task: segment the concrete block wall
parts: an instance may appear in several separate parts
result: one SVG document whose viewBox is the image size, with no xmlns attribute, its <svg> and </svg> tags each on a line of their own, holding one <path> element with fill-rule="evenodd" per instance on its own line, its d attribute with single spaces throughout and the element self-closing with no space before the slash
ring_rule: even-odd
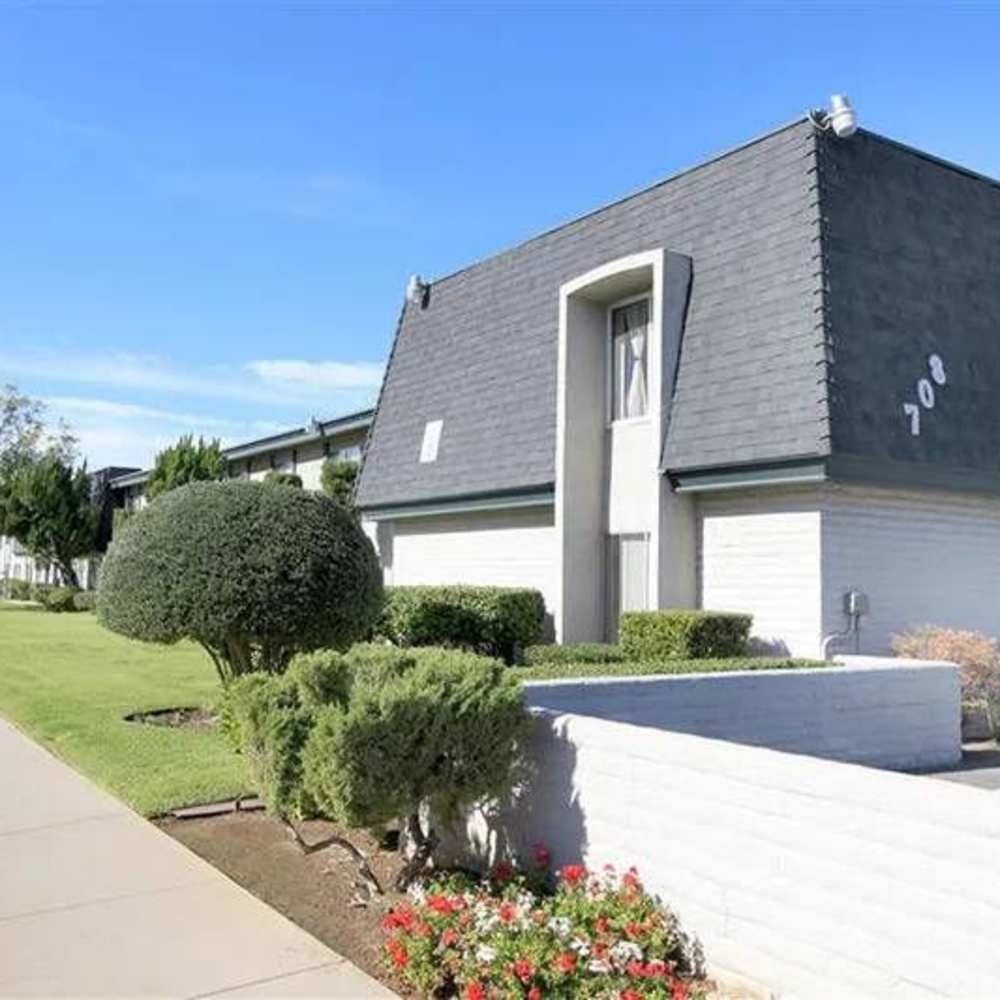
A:
<svg viewBox="0 0 1000 1000">
<path fill-rule="evenodd" d="M 995 943 L 1000 916 L 1000 796 L 942 781 L 591 717 L 539 710 L 530 750 L 537 774 L 514 800 L 477 811 L 452 849 L 468 861 L 488 861 L 500 851 L 528 851 L 538 840 L 550 845 L 556 865 L 582 859 L 591 865 L 637 866 L 647 886 L 677 910 L 687 930 L 700 937 L 711 968 L 765 984 L 779 998 L 985 998 L 1000 995 L 1000 952 Z"/>
<path fill-rule="evenodd" d="M 945 768 L 961 758 L 959 670 L 951 664 L 859 658 L 848 665 L 806 669 L 629 678 L 591 678 L 526 683 L 526 700 L 532 707 L 720 739 L 831 759 L 904 770 Z"/>
</svg>

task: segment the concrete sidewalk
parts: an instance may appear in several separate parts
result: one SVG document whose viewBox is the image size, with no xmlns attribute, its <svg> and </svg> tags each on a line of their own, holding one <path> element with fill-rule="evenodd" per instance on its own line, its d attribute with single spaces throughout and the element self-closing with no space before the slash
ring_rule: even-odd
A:
<svg viewBox="0 0 1000 1000">
<path fill-rule="evenodd" d="M 395 995 L 187 850 L 0 720 L 0 997 L 137 997 L 141 996 L 254 998 L 277 997 L 369 998 Z"/>
</svg>

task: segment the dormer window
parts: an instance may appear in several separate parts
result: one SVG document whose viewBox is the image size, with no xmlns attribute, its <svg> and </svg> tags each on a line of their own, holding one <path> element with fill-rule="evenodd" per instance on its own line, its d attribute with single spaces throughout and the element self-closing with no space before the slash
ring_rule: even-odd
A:
<svg viewBox="0 0 1000 1000">
<path fill-rule="evenodd" d="M 648 296 L 617 305 L 610 310 L 611 362 L 611 418 L 616 421 L 646 417 L 648 409 L 647 351 L 650 305 Z"/>
</svg>

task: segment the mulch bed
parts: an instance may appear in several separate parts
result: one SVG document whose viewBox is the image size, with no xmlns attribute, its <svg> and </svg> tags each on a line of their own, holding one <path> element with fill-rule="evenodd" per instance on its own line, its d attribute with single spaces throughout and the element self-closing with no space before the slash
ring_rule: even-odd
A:
<svg viewBox="0 0 1000 1000">
<path fill-rule="evenodd" d="M 354 863 L 336 847 L 306 856 L 292 842 L 282 824 L 262 812 L 234 812 L 206 819 L 158 819 L 160 828 L 282 914 L 391 989 L 404 996 L 414 996 L 411 990 L 390 974 L 382 961 L 384 934 L 380 926 L 383 916 L 402 897 L 387 889 L 386 895 L 363 908 L 352 906 L 356 869 Z M 299 826 L 303 838 L 312 844 L 336 832 L 346 835 L 366 853 L 382 887 L 390 886 L 401 865 L 396 851 L 382 849 L 372 837 L 360 831 L 348 832 L 324 821 L 310 821 Z M 754 989 L 735 986 L 712 992 L 713 1000 L 755 1000 L 763 994 Z"/>
<path fill-rule="evenodd" d="M 218 718 L 214 713 L 207 709 L 199 707 L 181 707 L 160 709 L 144 712 L 135 712 L 125 716 L 126 721 L 136 723 L 151 725 L 185 728 L 211 728 L 216 726 Z"/>
<path fill-rule="evenodd" d="M 205 819 L 160 819 L 159 827 L 269 905 L 396 992 L 405 994 L 409 992 L 401 983 L 390 976 L 382 962 L 383 933 L 379 925 L 387 910 L 401 898 L 388 890 L 385 897 L 364 908 L 351 907 L 357 868 L 343 852 L 334 847 L 305 857 L 292 842 L 281 824 L 265 814 L 243 812 Z M 390 885 L 400 866 L 398 853 L 381 849 L 368 834 L 351 830 L 349 837 L 367 853 L 381 885 Z M 303 837 L 311 843 L 340 830 L 330 823 L 315 821 L 300 825 Z"/>
</svg>

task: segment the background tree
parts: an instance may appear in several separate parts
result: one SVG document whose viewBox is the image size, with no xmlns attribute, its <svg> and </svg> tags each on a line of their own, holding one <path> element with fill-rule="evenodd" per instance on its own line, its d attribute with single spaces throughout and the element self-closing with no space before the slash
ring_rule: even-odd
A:
<svg viewBox="0 0 1000 1000">
<path fill-rule="evenodd" d="M 171 491 L 129 518 L 129 526 L 112 544 L 102 566 L 97 609 L 99 621 L 109 629 L 139 640 L 169 644 L 186 638 L 198 642 L 209 653 L 223 683 L 250 671 L 280 673 L 295 653 L 325 647 L 341 648 L 368 634 L 380 612 L 383 595 L 381 572 L 373 547 L 352 515 L 319 493 L 235 480 L 222 483 L 193 483 Z"/>
<path fill-rule="evenodd" d="M 345 508 L 353 509 L 354 490 L 360 465 L 355 461 L 328 458 L 324 461 L 321 471 L 321 486 L 324 493 L 331 499 Z"/>
<path fill-rule="evenodd" d="M 218 438 L 207 443 L 201 436 L 195 444 L 192 434 L 180 437 L 176 444 L 158 453 L 154 463 L 154 467 L 146 484 L 146 495 L 151 500 L 169 491 L 192 482 L 222 480 L 226 474 L 226 464 Z"/>
<path fill-rule="evenodd" d="M 289 486 L 300 489 L 304 486 L 301 477 L 294 473 L 271 469 L 264 477 L 263 481 L 268 484 Z"/>
<path fill-rule="evenodd" d="M 16 386 L 8 384 L 0 387 L 0 485 L 12 475 L 15 468 L 22 461 L 39 456 L 47 451 L 52 451 L 69 465 L 75 457 L 76 441 L 63 422 L 59 424 L 54 433 L 47 430 L 44 419 L 45 407 L 43 403 L 19 392 Z"/>
<path fill-rule="evenodd" d="M 75 469 L 55 452 L 51 451 L 41 456 L 27 454 L 18 458 L 0 492 L 0 531 L 16 539 L 34 558 L 56 565 L 66 585 L 79 588 L 79 580 L 73 565 L 74 560 L 93 554 L 97 548 L 100 510 L 92 499 L 91 481 L 84 468 Z"/>
</svg>

